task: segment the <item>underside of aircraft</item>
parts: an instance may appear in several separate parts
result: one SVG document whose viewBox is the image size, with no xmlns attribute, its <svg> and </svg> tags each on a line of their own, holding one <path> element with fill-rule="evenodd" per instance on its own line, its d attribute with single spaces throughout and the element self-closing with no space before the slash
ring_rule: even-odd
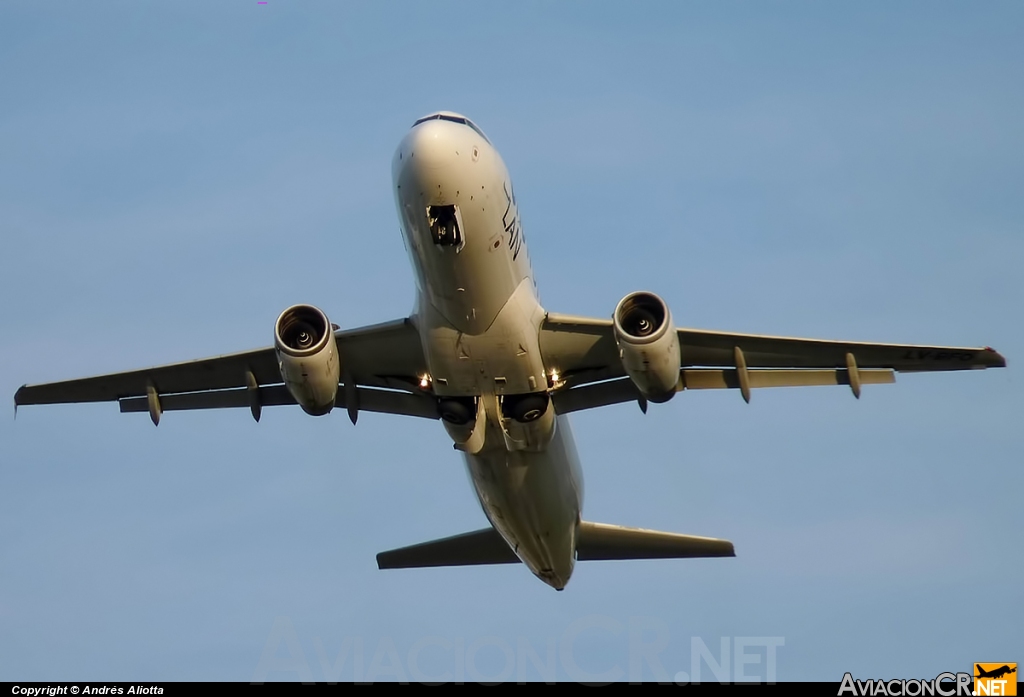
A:
<svg viewBox="0 0 1024 697">
<path fill-rule="evenodd" d="M 575 561 L 735 556 L 731 541 L 595 523 L 582 520 L 582 479 L 566 414 L 630 401 L 644 411 L 685 391 L 731 389 L 749 403 L 754 389 L 841 384 L 859 398 L 864 385 L 894 383 L 896 372 L 946 371 L 1005 367 L 1005 359 L 992 348 L 865 343 L 747 334 L 676 327 L 667 303 L 652 292 L 627 293 L 606 319 L 550 313 L 538 301 L 512 186 L 503 162 L 483 132 L 465 116 L 441 111 L 418 120 L 400 144 L 393 161 L 394 194 L 419 289 L 417 309 L 410 317 L 356 329 L 339 330 L 320 309 L 302 304 L 285 309 L 274 326 L 274 345 L 240 353 L 75 380 L 23 386 L 15 395 L 16 406 L 76 402 L 118 402 L 121 412 L 144 413 L 157 425 L 166 411 L 247 407 L 258 422 L 265 407 L 295 405 L 317 417 L 341 408 L 354 424 L 363 410 L 441 421 L 466 463 L 490 528 L 383 552 L 377 556 L 379 569 L 524 562 L 538 578 L 561 591 L 569 579 Z"/>
</svg>

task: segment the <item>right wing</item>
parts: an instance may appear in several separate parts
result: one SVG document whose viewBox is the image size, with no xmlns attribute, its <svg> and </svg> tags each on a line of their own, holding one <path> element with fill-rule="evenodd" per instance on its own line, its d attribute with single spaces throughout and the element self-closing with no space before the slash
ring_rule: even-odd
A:
<svg viewBox="0 0 1024 697">
<path fill-rule="evenodd" d="M 850 384 L 850 355 L 854 360 L 858 384 L 894 382 L 894 372 L 943 371 L 1005 367 L 1005 358 L 991 348 L 889 344 L 808 339 L 681 328 L 677 329 L 680 348 L 680 380 L 677 389 L 741 388 L 741 369 L 751 387 L 767 387 Z M 541 349 L 546 365 L 558 371 L 562 388 L 552 396 L 559 413 L 643 399 L 624 371 L 610 320 L 548 313 L 541 328 Z M 737 349 L 742 353 L 745 366 L 737 366 Z"/>
<path fill-rule="evenodd" d="M 161 411 L 231 407 L 250 407 L 258 418 L 258 407 L 296 403 L 283 384 L 273 346 L 244 352 L 144 369 L 52 383 L 22 386 L 15 395 L 15 405 L 118 401 L 123 412 L 150 412 L 150 387 L 158 398 Z M 437 418 L 436 405 L 432 399 L 415 391 L 418 377 L 427 371 L 417 330 L 409 318 L 357 329 L 335 332 L 343 372 L 357 388 L 353 393 L 361 410 Z M 336 406 L 347 408 L 346 389 L 339 389 Z"/>
</svg>

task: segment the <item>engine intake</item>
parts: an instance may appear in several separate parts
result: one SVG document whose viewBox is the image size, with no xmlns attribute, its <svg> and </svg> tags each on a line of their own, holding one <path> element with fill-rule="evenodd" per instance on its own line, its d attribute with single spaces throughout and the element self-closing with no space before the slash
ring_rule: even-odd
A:
<svg viewBox="0 0 1024 697">
<path fill-rule="evenodd" d="M 680 369 L 680 354 L 678 336 L 667 304 L 658 296 L 649 292 L 635 292 L 626 296 L 618 303 L 613 314 L 613 328 L 624 370 L 644 397 L 651 402 L 666 402 L 675 395 Z"/>
<path fill-rule="evenodd" d="M 316 307 L 309 305 L 295 305 L 282 312 L 275 325 L 275 348 L 282 377 L 288 390 L 306 413 L 319 416 L 330 412 L 334 405 L 340 378 L 340 364 L 333 329 L 326 315 Z"/>
</svg>

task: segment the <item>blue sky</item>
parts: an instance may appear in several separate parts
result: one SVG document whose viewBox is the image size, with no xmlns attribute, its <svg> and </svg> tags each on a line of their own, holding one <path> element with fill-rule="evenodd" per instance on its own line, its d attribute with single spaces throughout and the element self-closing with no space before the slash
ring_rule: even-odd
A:
<svg viewBox="0 0 1024 697">
<path fill-rule="evenodd" d="M 379 415 L 308 417 L 298 409 L 274 408 L 256 425 L 245 410 L 167 414 L 159 428 L 110 404 L 29 407 L 0 422 L 0 680 L 297 679 L 544 678 L 528 656 L 553 657 L 556 677 L 669 678 L 691 670 L 692 647 L 706 646 L 718 660 L 723 637 L 735 656 L 744 637 L 781 637 L 776 660 L 779 680 L 926 677 L 981 661 L 1022 661 L 1024 541 L 1018 503 L 1024 480 L 1024 400 L 1015 373 L 1024 353 L 1024 43 L 1024 8 L 1018 3 L 817 4 L 813 3 L 574 4 L 252 2 L 3 3 L 0 20 L 0 394 L 19 386 L 267 346 L 277 313 L 292 302 L 314 303 L 347 328 L 407 315 L 415 292 L 390 194 L 390 157 L 412 120 L 437 108 L 465 112 L 489 134 L 511 170 L 543 302 L 552 311 L 608 317 L 620 296 L 641 288 L 663 295 L 681 326 L 859 340 L 995 346 L 1008 358 L 1009 370 L 898 376 L 896 385 L 868 387 L 858 402 L 841 388 L 756 391 L 749 407 L 734 393 L 685 393 L 645 415 L 627 404 L 577 415 L 572 419 L 587 482 L 587 519 L 730 538 L 737 559 L 580 564 L 565 593 L 555 593 L 519 566 L 378 572 L 375 552 L 485 525 L 463 469 L 439 423 Z M 744 673 L 765 678 L 768 656 L 762 647 Z"/>
</svg>

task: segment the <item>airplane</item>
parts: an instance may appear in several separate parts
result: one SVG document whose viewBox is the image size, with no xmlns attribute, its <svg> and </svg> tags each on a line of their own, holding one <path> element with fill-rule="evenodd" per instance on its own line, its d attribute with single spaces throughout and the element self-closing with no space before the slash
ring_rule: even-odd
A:
<svg viewBox="0 0 1024 697">
<path fill-rule="evenodd" d="M 894 382 L 896 371 L 939 371 L 1006 367 L 1005 359 L 993 349 L 833 341 L 677 328 L 666 301 L 650 291 L 629 292 L 606 319 L 550 313 L 540 303 L 512 182 L 503 160 L 484 132 L 464 115 L 441 110 L 416 120 L 399 144 L 392 160 L 393 192 L 405 244 L 416 277 L 417 297 L 414 312 L 406 318 L 343 331 L 318 307 L 300 304 L 285 309 L 275 321 L 274 346 L 211 358 L 68 381 L 22 386 L 15 395 L 15 405 L 117 401 L 121 412 L 148 413 L 156 425 L 165 411 L 248 407 L 257 423 L 264 407 L 295 404 L 314 417 L 344 408 L 354 425 L 362 410 L 440 420 L 456 450 L 462 452 L 477 497 L 490 526 L 484 529 L 382 552 L 376 556 L 379 569 L 522 563 L 543 582 L 561 591 L 571 578 L 576 561 L 736 556 L 729 540 L 603 524 L 582 520 L 583 480 L 568 415 L 576 411 L 635 401 L 642 412 L 688 390 L 734 389 L 749 403 L 754 388 L 845 384 L 858 399 L 864 385 Z"/>
<path fill-rule="evenodd" d="M 988 671 L 985 670 L 976 665 L 978 673 L 973 677 L 980 678 L 990 678 L 997 679 L 1009 674 L 1016 672 L 1016 664 L 1012 668 L 1008 665 L 1004 665 L 998 668 Z"/>
</svg>

